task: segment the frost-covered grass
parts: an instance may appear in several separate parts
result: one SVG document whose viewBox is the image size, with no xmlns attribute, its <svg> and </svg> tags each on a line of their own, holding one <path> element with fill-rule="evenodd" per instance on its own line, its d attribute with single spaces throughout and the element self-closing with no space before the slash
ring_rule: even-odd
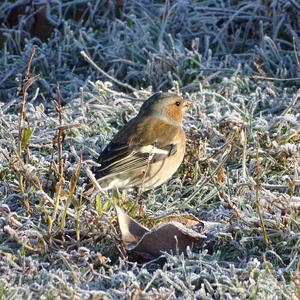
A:
<svg viewBox="0 0 300 300">
<path fill-rule="evenodd" d="M 21 43 L 15 38 L 9 37 L 0 58 L 0 157 L 0 299 L 107 298 L 160 299 L 191 298 L 206 299 L 297 299 L 300 295 L 300 265 L 299 261 L 300 231 L 299 209 L 300 205 L 300 102 L 297 88 L 299 72 L 299 8 L 296 1 L 167 1 L 123 1 L 123 17 L 115 18 L 114 1 L 89 1 L 89 6 L 74 0 L 60 6 L 56 3 L 49 5 L 52 18 L 57 19 L 61 8 L 61 22 L 48 41 L 43 43 L 34 38 Z M 177 88 L 194 102 L 185 122 L 188 144 L 186 157 L 180 169 L 169 182 L 143 196 L 146 208 L 144 222 L 149 223 L 160 217 L 176 213 L 189 213 L 205 220 L 221 222 L 224 226 L 206 249 L 192 249 L 187 256 L 164 254 L 166 261 L 162 266 L 155 262 L 137 263 L 128 258 L 120 241 L 113 204 L 116 200 L 125 207 L 131 206 L 135 198 L 133 193 L 124 193 L 121 200 L 108 192 L 96 199 L 84 197 L 82 189 L 87 165 L 98 156 L 100 149 L 127 120 L 136 114 L 143 100 L 154 91 Z M 86 51 L 102 71 L 97 70 L 82 58 L 81 50 Z M 37 45 L 31 64 L 30 78 L 24 79 L 33 44 Z M 0 16 L 4 17 L 8 2 L 0 4 Z M 20 123 L 20 107 L 23 102 L 25 114 Z M 63 105 L 55 105 L 61 96 Z M 31 85 L 25 94 L 26 83 Z M 81 8 L 80 18 L 75 12 Z"/>
</svg>

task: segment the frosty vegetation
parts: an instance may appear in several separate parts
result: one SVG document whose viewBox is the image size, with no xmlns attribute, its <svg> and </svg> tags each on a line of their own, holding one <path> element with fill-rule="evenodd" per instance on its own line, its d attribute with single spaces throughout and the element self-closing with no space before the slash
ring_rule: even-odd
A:
<svg viewBox="0 0 300 300">
<path fill-rule="evenodd" d="M 178 0 L 160 1 L 133 0 L 49 1 L 44 0 L 28 6 L 15 22 L 11 12 L 15 5 L 3 0 L 0 6 L 0 299 L 269 299 L 298 299 L 300 295 L 300 262 L 299 258 L 300 236 L 300 102 L 299 98 L 300 62 L 300 6 L 296 0 L 282 1 L 199 1 Z M 190 214 L 209 222 L 219 222 L 223 225 L 207 247 L 188 249 L 186 257 L 180 253 L 162 253 L 163 261 L 144 262 L 128 256 L 122 243 L 113 204 L 117 203 L 126 209 L 131 208 L 131 217 L 137 217 L 134 192 L 123 192 L 121 196 L 108 192 L 89 198 L 84 196 L 83 183 L 87 177 L 86 171 L 103 147 L 125 122 L 137 113 L 141 104 L 149 95 L 160 90 L 178 91 L 193 101 L 184 125 L 188 139 L 186 157 L 180 169 L 169 182 L 141 196 L 145 206 L 145 214 L 140 222 L 150 227 L 158 223 L 161 218 L 176 214 Z M 22 10 L 27 1 L 16 1 Z"/>
</svg>

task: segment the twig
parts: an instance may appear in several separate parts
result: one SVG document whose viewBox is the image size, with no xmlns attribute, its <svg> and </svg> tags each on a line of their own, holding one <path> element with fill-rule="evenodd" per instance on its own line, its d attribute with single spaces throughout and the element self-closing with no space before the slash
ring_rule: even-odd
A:
<svg viewBox="0 0 300 300">
<path fill-rule="evenodd" d="M 239 113 L 240 113 L 241 116 L 245 116 L 245 112 L 240 109 L 236 104 L 231 102 L 228 100 L 223 96 L 215 92 L 206 91 L 202 91 L 201 94 L 204 95 L 209 95 L 218 97 L 223 100 L 223 101 L 231 106 Z"/>
<path fill-rule="evenodd" d="M 300 77 L 286 78 L 281 78 L 269 77 L 254 75 L 253 76 L 249 76 L 249 78 L 254 79 L 266 80 L 273 81 L 298 81 L 300 78 Z"/>
<path fill-rule="evenodd" d="M 198 194 L 205 184 L 209 182 L 213 177 L 225 163 L 231 154 L 231 147 L 229 147 L 224 153 L 221 160 L 217 166 L 212 173 L 208 176 L 202 179 L 194 192 L 186 199 L 182 202 L 182 204 L 186 204 L 193 200 L 196 195 Z"/>
<path fill-rule="evenodd" d="M 105 194 L 99 183 L 88 166 L 85 163 L 84 168 L 84 169 L 88 177 L 91 181 L 94 186 L 95 186 L 97 190 L 103 194 Z"/>
<path fill-rule="evenodd" d="M 292 100 L 288 106 L 281 115 L 282 116 L 284 116 L 289 113 L 290 110 L 295 106 L 298 101 L 300 97 L 300 91 L 298 91 L 295 96 Z"/>
<path fill-rule="evenodd" d="M 246 166 L 247 160 L 247 135 L 246 126 L 244 125 L 241 131 L 241 141 L 243 146 L 242 161 L 242 174 L 243 178 L 246 178 L 247 176 L 247 164 Z"/>
<path fill-rule="evenodd" d="M 300 11 L 300 5 L 293 0 L 288 0 L 296 9 Z"/>
<path fill-rule="evenodd" d="M 232 201 L 230 197 L 225 191 L 223 187 L 220 188 L 222 189 L 217 188 L 219 195 L 236 214 L 239 219 L 243 220 L 244 218 L 243 214 L 241 212 L 238 208 Z"/>
<path fill-rule="evenodd" d="M 149 171 L 150 164 L 152 160 L 153 156 L 152 150 L 154 149 L 154 146 L 152 146 L 151 151 L 150 151 L 146 167 L 144 171 L 143 177 L 142 179 L 141 186 L 139 188 L 138 195 L 138 199 L 140 199 L 142 193 L 143 193 L 145 181 L 147 175 L 148 169 Z"/>
<path fill-rule="evenodd" d="M 49 219 L 49 227 L 48 229 L 50 235 L 51 233 L 54 221 L 56 220 L 58 211 L 60 204 L 60 196 L 64 179 L 63 173 L 64 169 L 64 166 L 62 154 L 62 144 L 64 128 L 62 127 L 63 125 L 63 118 L 61 102 L 61 95 L 60 90 L 58 85 L 57 84 L 56 94 L 57 92 L 56 109 L 57 113 L 58 111 L 59 125 L 59 126 L 57 130 L 57 135 L 58 167 L 58 182 L 57 182 L 55 191 L 56 193 L 54 210 L 52 215 Z M 54 161 L 52 164 L 53 165 Z"/>
<path fill-rule="evenodd" d="M 224 144 L 220 147 L 217 152 L 209 156 L 202 160 L 202 162 L 204 162 L 214 157 L 222 151 L 220 150 L 228 146 L 229 148 L 229 152 L 225 150 L 225 152 L 224 152 L 220 163 L 219 164 L 210 176 L 200 180 L 195 184 L 197 187 L 197 189 L 184 201 L 188 201 L 186 203 L 190 202 L 192 200 L 192 196 L 196 196 L 204 185 L 218 172 L 219 168 L 221 168 L 223 164 L 227 159 L 231 151 L 231 144 L 235 137 L 233 136 Z M 190 189 L 188 189 L 182 196 L 184 197 L 188 193 L 192 190 Z"/>
<path fill-rule="evenodd" d="M 30 86 L 34 81 L 35 80 L 30 78 L 30 70 L 33 58 L 35 54 L 36 48 L 36 46 L 33 46 L 26 68 L 25 76 L 24 80 L 24 84 L 22 88 L 22 101 L 20 111 L 18 129 L 18 147 L 17 151 L 20 162 L 22 162 L 23 143 L 24 137 L 24 120 L 26 119 L 25 108 L 27 97 L 28 96 L 27 91 Z M 30 208 L 28 200 L 26 199 L 25 192 L 25 182 L 24 178 L 22 174 L 19 174 L 18 178 L 19 184 L 20 189 L 22 194 L 22 199 L 24 206 L 25 206 L 27 211 L 30 211 Z"/>
<path fill-rule="evenodd" d="M 132 86 L 125 83 L 123 83 L 110 75 L 100 68 L 91 58 L 86 52 L 82 50 L 80 53 L 84 58 L 87 62 L 88 62 L 95 68 L 103 75 L 112 81 L 121 86 L 124 88 L 128 89 L 133 92 L 140 93 L 140 91 L 132 87 Z"/>
<path fill-rule="evenodd" d="M 295 271 L 293 280 L 296 286 L 296 297 L 300 298 L 300 256 L 298 253 L 298 259 L 297 266 Z"/>
<path fill-rule="evenodd" d="M 261 170 L 259 160 L 259 149 L 260 147 L 259 142 L 259 138 L 257 135 L 256 148 L 256 159 L 255 174 L 256 172 L 255 180 L 256 184 L 255 186 L 255 190 L 256 204 L 259 217 L 263 235 L 263 238 L 265 246 L 268 246 L 269 243 L 267 234 L 263 218 L 260 207 L 260 190 L 261 186 L 260 181 L 260 172 Z"/>
<path fill-rule="evenodd" d="M 60 226 L 62 230 L 65 226 L 65 222 L 67 215 L 68 209 L 71 203 L 76 189 L 76 185 L 80 175 L 81 165 L 81 161 L 80 161 L 77 166 L 75 172 L 70 181 L 70 189 L 65 206 L 61 220 L 60 225 Z"/>
<path fill-rule="evenodd" d="M 23 127 L 24 121 L 26 117 L 25 112 L 25 108 L 27 97 L 27 91 L 30 86 L 33 82 L 34 81 L 30 79 L 30 70 L 33 58 L 35 54 L 36 48 L 36 46 L 33 46 L 31 54 L 27 64 L 26 69 L 25 77 L 24 79 L 25 83 L 22 89 L 22 101 L 20 111 L 20 115 L 18 129 L 19 127 L 18 142 L 18 153 L 21 158 L 22 155 L 22 143 Z"/>
</svg>

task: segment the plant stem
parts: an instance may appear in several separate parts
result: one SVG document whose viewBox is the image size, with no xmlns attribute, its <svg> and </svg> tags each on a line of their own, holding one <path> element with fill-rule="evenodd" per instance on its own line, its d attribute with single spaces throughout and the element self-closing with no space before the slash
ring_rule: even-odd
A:
<svg viewBox="0 0 300 300">
<path fill-rule="evenodd" d="M 256 204 L 259 217 L 263 235 L 263 238 L 265 246 L 268 246 L 269 243 L 267 234 L 263 218 L 262 213 L 260 207 L 260 189 L 261 185 L 260 180 L 260 172 L 261 170 L 259 160 L 259 150 L 260 146 L 259 142 L 259 138 L 257 135 L 256 146 L 256 164 L 255 168 L 256 172 L 256 176 L 255 178 L 256 184 L 255 188 Z"/>
</svg>

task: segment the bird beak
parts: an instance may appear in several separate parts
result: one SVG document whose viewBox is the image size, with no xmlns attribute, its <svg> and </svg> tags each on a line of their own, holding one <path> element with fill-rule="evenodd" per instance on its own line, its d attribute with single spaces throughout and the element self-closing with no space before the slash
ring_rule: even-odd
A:
<svg viewBox="0 0 300 300">
<path fill-rule="evenodd" d="M 183 105 L 183 109 L 184 111 L 190 108 L 192 104 L 192 101 L 188 100 L 189 99 L 184 99 Z"/>
</svg>

